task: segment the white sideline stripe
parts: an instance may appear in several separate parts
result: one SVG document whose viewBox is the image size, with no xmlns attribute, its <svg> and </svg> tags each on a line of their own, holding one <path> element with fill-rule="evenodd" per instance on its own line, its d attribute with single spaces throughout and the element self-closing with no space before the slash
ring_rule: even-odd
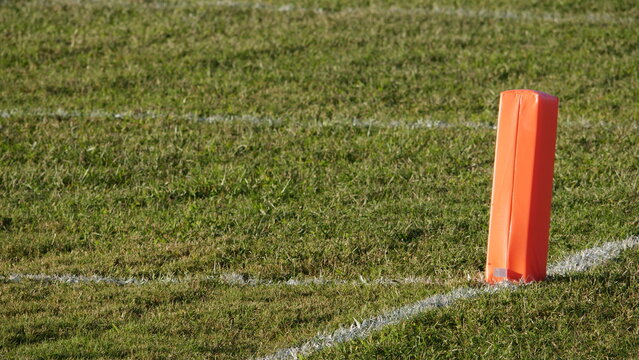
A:
<svg viewBox="0 0 639 360">
<path fill-rule="evenodd" d="M 411 121 L 403 120 L 381 121 L 373 119 L 335 119 L 328 121 L 316 121 L 302 122 L 286 121 L 280 118 L 249 115 L 219 114 L 207 116 L 203 116 L 192 113 L 182 114 L 174 114 L 151 111 L 129 111 L 109 112 L 99 109 L 87 111 L 69 111 L 62 109 L 55 110 L 33 109 L 0 109 L 0 118 L 33 117 L 83 118 L 112 118 L 119 119 L 124 118 L 149 119 L 166 118 L 211 123 L 246 123 L 258 125 L 273 126 L 288 124 L 304 127 L 315 127 L 348 126 L 363 128 L 392 128 L 404 129 L 459 128 L 488 129 L 496 129 L 495 125 L 486 123 L 468 122 L 448 122 L 425 119 Z"/>
<path fill-rule="evenodd" d="M 233 8 L 278 12 L 304 12 L 320 14 L 342 14 L 359 13 L 417 15 L 443 15 L 464 18 L 529 21 L 538 21 L 558 23 L 605 24 L 611 23 L 615 24 L 632 24 L 637 22 L 637 18 L 629 17 L 622 17 L 609 13 L 590 12 L 582 14 L 564 14 L 553 12 L 536 12 L 513 10 L 472 9 L 459 7 L 443 7 L 435 4 L 431 7 L 402 7 L 392 6 L 387 8 L 381 7 L 366 7 L 354 8 L 350 7 L 337 10 L 333 10 L 316 7 L 311 8 L 298 6 L 294 4 L 287 4 L 277 5 L 255 2 L 227 1 L 195 1 L 178 2 L 157 0 L 152 2 L 134 4 L 129 1 L 103 0 L 56 0 L 54 1 L 42 1 L 43 5 L 52 2 L 70 5 L 112 5 L 136 7 L 143 6 L 159 9 L 176 9 L 206 7 Z M 0 1 L 1 5 L 8 1 Z"/>
<path fill-rule="evenodd" d="M 478 288 L 461 287 L 444 294 L 438 294 L 419 301 L 381 314 L 361 321 L 356 321 L 348 327 L 342 327 L 329 334 L 320 334 L 301 345 L 280 350 L 275 353 L 259 359 L 268 360 L 296 359 L 300 356 L 307 356 L 311 353 L 337 345 L 351 340 L 363 338 L 383 328 L 412 318 L 426 311 L 451 305 L 458 300 L 472 298 L 487 293 L 492 293 L 507 289 L 515 289 L 523 284 L 502 283 L 497 285 L 488 285 Z M 613 242 L 608 242 L 596 247 L 590 248 L 569 256 L 549 267 L 548 274 L 553 277 L 558 277 L 574 272 L 582 272 L 608 261 L 620 255 L 623 251 L 639 245 L 639 236 L 631 236 L 625 240 Z"/>
<path fill-rule="evenodd" d="M 384 277 L 375 279 L 366 279 L 360 275 L 358 279 L 354 280 L 332 279 L 328 279 L 321 277 L 315 277 L 299 279 L 291 279 L 284 281 L 277 281 L 253 278 L 241 274 L 233 273 L 226 273 L 219 276 L 218 280 L 227 285 L 250 286 L 276 286 L 280 285 L 291 286 L 326 285 L 405 285 L 410 284 L 433 285 L 446 285 L 461 281 L 452 279 L 446 280 L 437 280 L 430 277 L 422 277 L 410 276 L 402 278 L 388 278 Z M 471 278 L 469 274 L 466 279 L 470 282 Z"/>
<path fill-rule="evenodd" d="M 214 281 L 231 286 L 294 286 L 327 285 L 402 285 L 412 284 L 433 285 L 449 285 L 463 281 L 454 279 L 440 280 L 429 277 L 421 277 L 411 276 L 400 278 L 389 278 L 385 277 L 374 279 L 366 279 L 360 275 L 357 280 L 331 279 L 317 277 L 283 280 L 273 280 L 256 278 L 233 272 L 216 275 L 187 277 L 162 277 L 154 279 L 138 278 L 119 278 L 94 275 L 87 276 L 83 275 L 75 275 L 19 274 L 15 273 L 7 276 L 0 276 L 0 280 L 15 282 L 27 280 L 46 282 L 71 283 L 106 283 L 120 285 L 141 285 L 155 283 L 186 283 L 196 281 Z M 623 251 L 639 244 L 639 237 L 632 236 L 625 240 L 614 242 L 608 242 L 596 247 L 590 248 L 570 256 L 559 262 L 549 266 L 548 276 L 559 276 L 571 272 L 581 272 L 616 257 Z M 472 277 L 467 275 L 466 281 L 472 281 Z"/>
<path fill-rule="evenodd" d="M 262 126 L 272 126 L 291 125 L 301 127 L 318 127 L 347 126 L 359 128 L 406 129 L 439 129 L 456 128 L 487 129 L 492 130 L 496 129 L 496 125 L 477 122 L 448 122 L 429 119 L 380 121 L 376 119 L 357 119 L 337 118 L 327 121 L 303 121 L 285 120 L 281 118 L 248 114 L 219 114 L 204 116 L 193 113 L 180 114 L 151 111 L 133 111 L 127 110 L 112 112 L 98 109 L 83 111 L 58 109 L 56 110 L 33 108 L 31 109 L 0 109 L 0 118 L 8 119 L 22 117 L 54 117 L 67 119 L 71 118 L 120 119 L 124 118 L 145 119 L 155 119 L 162 118 L 209 123 L 244 123 Z M 639 123 L 635 122 L 623 124 L 601 121 L 592 121 L 582 118 L 572 120 L 561 120 L 558 125 L 585 128 L 601 127 L 606 128 L 624 128 L 630 130 L 639 130 Z"/>
<path fill-rule="evenodd" d="M 401 278 L 388 278 L 366 279 L 361 276 L 357 280 L 330 279 L 319 277 L 283 280 L 272 280 L 255 278 L 237 273 L 225 273 L 217 275 L 186 277 L 162 277 L 154 279 L 138 278 L 118 278 L 95 275 L 69 275 L 25 274 L 14 273 L 7 276 L 0 276 L 0 280 L 12 282 L 21 282 L 26 280 L 56 283 L 104 283 L 120 285 L 141 285 L 157 283 L 187 283 L 197 281 L 214 281 L 225 285 L 234 286 L 299 286 L 322 285 L 383 285 L 387 286 L 415 284 L 426 285 L 448 285 L 463 282 L 459 280 L 438 280 L 427 277 L 418 277 L 412 276 Z M 466 280 L 471 281 L 470 274 Z"/>
</svg>

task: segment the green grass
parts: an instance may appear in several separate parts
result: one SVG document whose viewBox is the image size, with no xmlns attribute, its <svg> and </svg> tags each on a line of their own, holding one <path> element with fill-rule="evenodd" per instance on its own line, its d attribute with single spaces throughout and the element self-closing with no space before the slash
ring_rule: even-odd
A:
<svg viewBox="0 0 639 360">
<path fill-rule="evenodd" d="M 583 117 L 596 120 L 636 118 L 636 107 L 628 100 L 637 96 L 639 38 L 633 25 L 562 23 L 477 19 L 455 16 L 367 11 L 327 13 L 266 11 L 210 6 L 165 7 L 109 5 L 104 1 L 85 6 L 67 5 L 65 0 L 29 6 L 3 6 L 0 15 L 3 21 L 2 76 L 0 83 L 0 106 L 7 107 L 35 106 L 49 108 L 161 109 L 169 112 L 230 113 L 273 115 L 302 120 L 362 117 L 388 118 L 430 118 L 448 120 L 495 120 L 497 94 L 505 89 L 526 87 L 543 89 L 561 98 L 564 119 Z M 326 2 L 343 9 L 350 2 Z M 620 17 L 635 13 L 637 9 L 615 13 Z M 574 12 L 584 13 L 584 6 L 575 6 Z M 533 9 L 544 11 L 544 4 Z"/>
<path fill-rule="evenodd" d="M 244 358 L 249 354 L 269 352 L 313 336 L 318 330 L 332 329 L 343 323 L 350 323 L 354 317 L 369 317 L 399 302 L 416 300 L 443 289 L 439 287 L 426 288 L 414 285 L 390 289 L 378 286 L 290 287 L 230 287 L 204 282 L 174 285 L 121 286 L 100 284 L 88 285 L 54 285 L 27 282 L 18 284 L 3 283 L 0 295 L 3 305 L 0 316 L 12 321 L 3 323 L 0 335 L 3 345 L 0 354 L 5 358 L 48 358 L 52 357 L 105 358 L 133 357 L 138 358 L 209 358 L 213 357 Z"/>
<path fill-rule="evenodd" d="M 533 87 L 561 98 L 550 249 L 551 261 L 598 243 L 639 233 L 639 136 L 637 127 L 639 87 L 639 46 L 637 10 L 625 2 L 541 2 L 516 6 L 501 2 L 438 2 L 439 7 L 502 11 L 513 10 L 563 17 L 563 22 L 462 17 L 423 11 L 389 11 L 390 6 L 432 8 L 434 4 L 407 0 L 394 4 L 366 1 L 301 1 L 298 6 L 328 9 L 324 13 L 210 6 L 198 2 L 0 1 L 0 111 L 17 110 L 18 115 L 0 118 L 0 274 L 23 273 L 72 274 L 124 277 L 205 276 L 233 272 L 275 281 L 313 276 L 335 279 L 422 276 L 446 280 L 445 285 L 256 287 L 237 288 L 212 281 L 131 287 L 0 282 L 0 355 L 7 358 L 86 357 L 107 358 L 247 358 L 297 343 L 318 333 L 461 285 L 478 276 L 484 265 L 495 133 L 490 127 L 470 128 L 416 129 L 400 125 L 422 120 L 495 124 L 499 91 Z M 636 318 L 636 273 L 621 271 L 617 264 L 601 270 L 551 281 L 492 299 L 471 300 L 318 356 L 323 357 L 513 357 L 515 344 L 525 344 L 520 357 L 536 357 L 531 340 L 551 338 L 554 327 L 565 327 L 592 298 L 592 316 L 575 325 L 595 350 L 591 353 L 576 348 L 577 340 L 556 340 L 554 350 L 568 358 L 604 355 L 619 338 L 617 357 L 636 357 L 636 326 L 616 329 L 595 314 L 607 301 L 616 306 L 606 314 L 626 325 Z M 512 333 L 512 321 L 525 323 L 561 296 L 567 303 L 527 333 L 491 339 L 480 334 Z M 249 115 L 279 119 L 275 124 L 240 121 L 207 123 L 185 119 L 184 115 Z M 634 19 L 635 24 L 580 23 L 591 12 L 605 12 L 609 18 Z M 376 120 L 376 126 L 350 126 L 351 119 Z M 122 117 L 86 115 L 95 110 L 129 114 Z M 86 113 L 56 117 L 56 109 Z M 636 267 L 636 254 L 626 256 L 624 264 Z M 135 115 L 154 111 L 163 115 L 152 117 Z M 539 353 L 551 358 L 550 345 Z M 612 283 L 630 284 L 612 291 Z M 464 336 L 454 334 L 461 321 Z M 607 334 L 599 338 L 587 336 L 591 332 Z M 491 328 L 483 322 L 499 319 Z"/>
<path fill-rule="evenodd" d="M 355 341 L 315 355 L 312 359 L 338 358 L 343 359 L 414 359 L 437 358 L 478 359 L 525 358 L 600 359 L 604 358 L 639 359 L 639 254 L 634 250 L 612 265 L 582 274 L 556 278 L 541 284 L 531 285 L 513 292 L 508 291 L 484 296 L 477 299 L 463 301 L 452 307 L 426 313 L 407 323 L 382 331 L 365 340 Z"/>
</svg>

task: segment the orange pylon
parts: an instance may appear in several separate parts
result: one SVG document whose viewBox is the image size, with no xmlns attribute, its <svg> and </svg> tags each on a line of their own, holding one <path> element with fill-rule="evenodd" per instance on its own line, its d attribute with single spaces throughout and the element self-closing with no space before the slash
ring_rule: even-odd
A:
<svg viewBox="0 0 639 360">
<path fill-rule="evenodd" d="M 543 280 L 546 276 L 553 174 L 558 107 L 558 98 L 542 92 L 527 90 L 509 90 L 501 93 L 496 146 L 486 270 L 486 282 L 493 283 L 505 280 L 526 282 Z"/>
</svg>

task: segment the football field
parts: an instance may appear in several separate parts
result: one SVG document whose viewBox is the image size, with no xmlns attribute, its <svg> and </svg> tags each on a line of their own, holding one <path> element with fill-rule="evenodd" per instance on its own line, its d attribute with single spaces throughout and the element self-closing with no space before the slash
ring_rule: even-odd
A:
<svg viewBox="0 0 639 360">
<path fill-rule="evenodd" d="M 628 1 L 537 1 L 519 4 L 506 1 L 324 0 L 242 2 L 203 0 L 0 0 L 0 357 L 10 359 L 166 359 L 248 359 L 252 358 L 371 359 L 639 358 L 639 147 L 639 7 Z M 545 282 L 522 286 L 486 287 L 482 282 L 486 251 L 499 92 L 520 87 L 543 91 L 560 98 L 549 252 L 551 275 Z"/>
</svg>

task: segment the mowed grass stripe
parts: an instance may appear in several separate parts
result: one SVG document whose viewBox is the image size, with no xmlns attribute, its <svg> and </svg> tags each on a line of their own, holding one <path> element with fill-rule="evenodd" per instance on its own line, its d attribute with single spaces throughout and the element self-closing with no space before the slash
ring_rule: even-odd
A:
<svg viewBox="0 0 639 360">
<path fill-rule="evenodd" d="M 2 244 L 5 250 L 4 273 L 91 273 L 119 277 L 155 277 L 172 274 L 207 273 L 230 270 L 229 264 L 244 258 L 247 262 L 242 267 L 231 266 L 233 272 L 246 272 L 251 276 L 286 280 L 306 274 L 291 271 L 282 262 L 297 261 L 292 249 L 313 248 L 306 261 L 312 262 L 336 255 L 327 250 L 341 248 L 345 255 L 355 258 L 378 247 L 384 231 L 369 232 L 361 216 L 376 216 L 365 212 L 377 212 L 392 204 L 383 191 L 410 179 L 369 173 L 355 164 L 377 167 L 385 153 L 400 150 L 392 142 L 380 141 L 382 132 L 395 141 L 411 141 L 411 131 L 343 127 L 329 128 L 267 128 L 233 124 L 176 123 L 173 119 L 119 119 L 40 118 L 36 119 L 4 119 L 2 125 L 9 151 L 3 159 L 3 212 L 8 219 Z M 405 251 L 426 232 L 409 223 L 402 224 L 388 218 L 374 226 L 398 232 L 392 252 Z M 330 278 L 376 278 L 392 274 L 354 271 L 340 274 L 308 263 L 310 276 L 324 275 Z M 349 187 L 349 179 L 357 179 L 375 198 L 352 198 L 359 191 Z M 256 271 L 269 258 L 275 260 L 283 274 Z M 451 128 L 444 137 L 434 136 L 446 148 L 445 137 L 457 137 Z M 435 156 L 448 156 L 444 150 L 434 152 L 434 141 L 429 151 Z M 327 207 L 327 203 L 341 209 L 339 218 Z M 183 268 L 173 267 L 184 261 L 198 261 Z M 406 142 L 408 152 L 421 151 Z M 432 162 L 433 175 L 438 174 L 436 160 Z M 378 149 L 367 148 L 370 141 L 377 143 Z M 181 186 L 165 193 L 163 187 Z M 351 228 L 342 233 L 333 226 Z M 344 240 L 360 243 L 352 248 Z M 165 138 L 167 129 L 176 139 Z M 91 222 L 91 232 L 81 230 Z M 349 169 L 337 164 L 342 163 L 354 165 Z M 58 177 L 61 167 L 65 168 L 63 178 Z M 415 199 L 410 191 L 403 196 Z"/>
<path fill-rule="evenodd" d="M 3 273 L 95 274 L 112 277 L 158 277 L 234 272 L 275 280 L 306 277 L 367 278 L 418 276 L 441 278 L 462 278 L 483 268 L 494 146 L 494 131 L 460 128 L 415 132 L 410 129 L 343 127 L 263 127 L 237 123 L 206 124 L 169 119 L 53 118 L 1 119 L 5 150 L 1 159 L 3 236 L 0 240 Z M 635 224 L 627 221 L 627 214 L 637 210 L 636 198 L 637 136 L 623 128 L 566 128 L 559 133 L 553 217 L 554 257 L 592 244 L 591 235 L 619 237 L 633 231 Z"/>
<path fill-rule="evenodd" d="M 604 27 L 567 24 L 506 23 L 493 20 L 408 14 L 387 14 L 383 18 L 361 14 L 339 14 L 329 17 L 312 13 L 267 13 L 231 8 L 198 8 L 145 10 L 144 6 L 121 8 L 114 6 L 88 7 L 53 4 L 47 13 L 20 6 L 0 8 L 7 45 L 1 49 L 0 106 L 4 108 L 46 107 L 79 110 L 100 107 L 110 111 L 134 107 L 170 112 L 207 114 L 214 110 L 221 113 L 258 114 L 274 117 L 292 116 L 299 119 L 361 118 L 452 119 L 469 122 L 494 122 L 497 93 L 508 88 L 542 89 L 562 99 L 562 114 L 574 117 L 582 116 L 598 121 L 612 118 L 627 121 L 635 120 L 634 110 L 622 104 L 636 94 L 637 58 L 637 41 L 632 26 L 610 24 Z M 607 88 L 603 93 L 593 90 Z"/>
<path fill-rule="evenodd" d="M 184 357 L 200 359 L 209 358 L 245 359 L 258 354 L 267 354 L 291 343 L 303 341 L 323 329 L 330 331 L 355 318 L 366 318 L 401 303 L 413 301 L 431 294 L 447 290 L 444 286 L 418 284 L 399 286 L 355 286 L 349 285 L 293 287 L 287 286 L 245 287 L 227 286 L 210 282 L 198 282 L 178 284 L 155 283 L 142 286 L 120 286 L 112 284 L 62 284 L 55 286 L 37 282 L 11 283 L 0 281 L 0 298 L 5 306 L 0 311 L 0 317 L 3 325 L 0 329 L 0 354 L 6 359 L 38 357 L 43 354 L 82 358 L 94 356 L 111 358 L 142 357 Z"/>
</svg>

